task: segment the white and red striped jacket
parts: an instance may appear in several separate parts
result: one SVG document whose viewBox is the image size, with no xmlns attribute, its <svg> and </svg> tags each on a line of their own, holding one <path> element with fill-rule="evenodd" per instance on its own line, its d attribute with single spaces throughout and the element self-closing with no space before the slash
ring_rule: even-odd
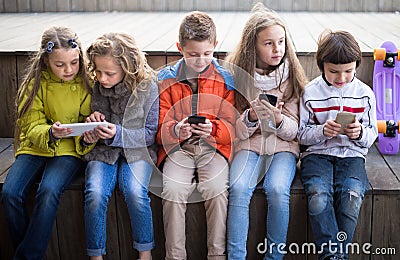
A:
<svg viewBox="0 0 400 260">
<path fill-rule="evenodd" d="M 337 88 L 326 83 L 321 75 L 312 81 L 305 87 L 305 91 L 300 100 L 300 122 L 298 134 L 298 139 L 302 147 L 301 158 L 311 153 L 318 154 L 323 154 L 341 157 L 364 157 L 367 153 L 369 147 L 373 144 L 377 137 L 376 104 L 374 93 L 370 87 L 356 78 L 342 88 Z M 328 120 L 334 120 L 339 111 L 346 111 L 356 113 L 356 118 L 362 125 L 362 137 L 358 140 L 351 140 L 345 135 L 339 135 L 333 138 L 324 136 L 323 131 L 323 125 Z"/>
</svg>

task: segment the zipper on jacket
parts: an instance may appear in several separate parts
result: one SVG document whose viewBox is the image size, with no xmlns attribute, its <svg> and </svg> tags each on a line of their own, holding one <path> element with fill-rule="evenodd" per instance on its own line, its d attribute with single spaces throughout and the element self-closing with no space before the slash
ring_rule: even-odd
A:
<svg viewBox="0 0 400 260">
<path fill-rule="evenodd" d="M 340 105 L 339 112 L 343 112 L 343 90 L 341 87 L 339 90 L 340 103 L 339 101 Z"/>
<path fill-rule="evenodd" d="M 192 108 L 192 114 L 198 114 L 198 110 L 199 94 L 199 78 L 197 78 L 196 81 L 197 82 L 192 84 L 196 84 L 196 92 L 194 92 L 192 86 L 190 86 L 190 87 L 192 91 L 192 105 L 191 110 Z"/>
<path fill-rule="evenodd" d="M 196 104 L 194 104 L 194 98 L 193 98 L 195 94 L 194 94 L 192 86 L 193 83 L 186 79 L 187 80 L 181 82 L 186 86 L 184 87 L 186 87 L 190 90 L 191 94 L 190 98 L 191 100 L 191 114 L 197 114 L 198 96 L 198 94 L 196 100 Z M 197 94 L 198 92 L 198 86 L 199 86 L 198 82 L 198 78 L 197 77 L 197 82 L 194 84 L 197 84 Z"/>
</svg>

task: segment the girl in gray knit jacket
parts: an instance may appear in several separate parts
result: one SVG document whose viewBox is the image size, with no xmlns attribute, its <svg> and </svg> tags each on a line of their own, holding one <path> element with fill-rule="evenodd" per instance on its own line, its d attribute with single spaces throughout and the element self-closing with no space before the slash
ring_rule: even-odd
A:
<svg viewBox="0 0 400 260">
<path fill-rule="evenodd" d="M 91 259 L 102 259 L 102 255 L 106 254 L 106 214 L 109 200 L 117 182 L 127 204 L 130 217 L 134 243 L 133 247 L 138 250 L 140 259 L 151 259 L 151 250 L 154 246 L 154 238 L 148 186 L 153 168 L 156 152 L 153 148 L 157 129 L 159 109 L 158 98 L 158 89 L 155 79 L 155 74 L 147 63 L 143 53 L 139 50 L 133 38 L 127 34 L 117 33 L 108 33 L 98 38 L 87 50 L 87 54 L 89 61 L 89 70 L 95 81 L 91 105 L 92 113 L 87 119 L 88 122 L 108 121 L 108 127 L 100 126 L 93 131 L 85 133 L 86 140 L 97 143 L 95 147 L 85 158 L 89 161 L 86 170 L 85 207 L 85 217 L 87 252 Z"/>
</svg>

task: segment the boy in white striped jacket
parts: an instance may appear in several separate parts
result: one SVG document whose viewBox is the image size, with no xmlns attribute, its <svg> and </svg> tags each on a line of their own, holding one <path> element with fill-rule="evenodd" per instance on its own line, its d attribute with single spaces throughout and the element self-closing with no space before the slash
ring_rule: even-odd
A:
<svg viewBox="0 0 400 260">
<path fill-rule="evenodd" d="M 361 51 L 357 42 L 350 33 L 343 31 L 325 31 L 320 36 L 316 56 L 317 64 L 322 74 L 307 85 L 300 101 L 300 123 L 298 138 L 302 148 L 300 176 L 303 182 L 308 200 L 308 208 L 313 234 L 320 251 L 319 259 L 348 259 L 347 246 L 352 240 L 364 194 L 369 188 L 369 184 L 365 169 L 365 156 L 377 137 L 375 98 L 371 88 L 356 78 L 356 69 L 361 61 Z M 350 112 L 355 114 L 355 121 L 347 125 L 341 135 L 341 125 L 334 120 L 339 112 Z"/>
</svg>

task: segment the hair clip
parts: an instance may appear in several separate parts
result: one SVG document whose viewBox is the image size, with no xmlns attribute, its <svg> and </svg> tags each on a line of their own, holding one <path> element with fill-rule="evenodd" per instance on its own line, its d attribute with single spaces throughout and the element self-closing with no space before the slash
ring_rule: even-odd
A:
<svg viewBox="0 0 400 260">
<path fill-rule="evenodd" d="M 70 39 L 69 38 L 68 43 L 72 48 L 76 48 L 78 46 L 74 39 Z"/>
<path fill-rule="evenodd" d="M 52 54 L 52 48 L 54 47 L 54 43 L 51 41 L 50 41 L 47 43 L 46 52 L 50 54 L 51 52 Z"/>
</svg>

